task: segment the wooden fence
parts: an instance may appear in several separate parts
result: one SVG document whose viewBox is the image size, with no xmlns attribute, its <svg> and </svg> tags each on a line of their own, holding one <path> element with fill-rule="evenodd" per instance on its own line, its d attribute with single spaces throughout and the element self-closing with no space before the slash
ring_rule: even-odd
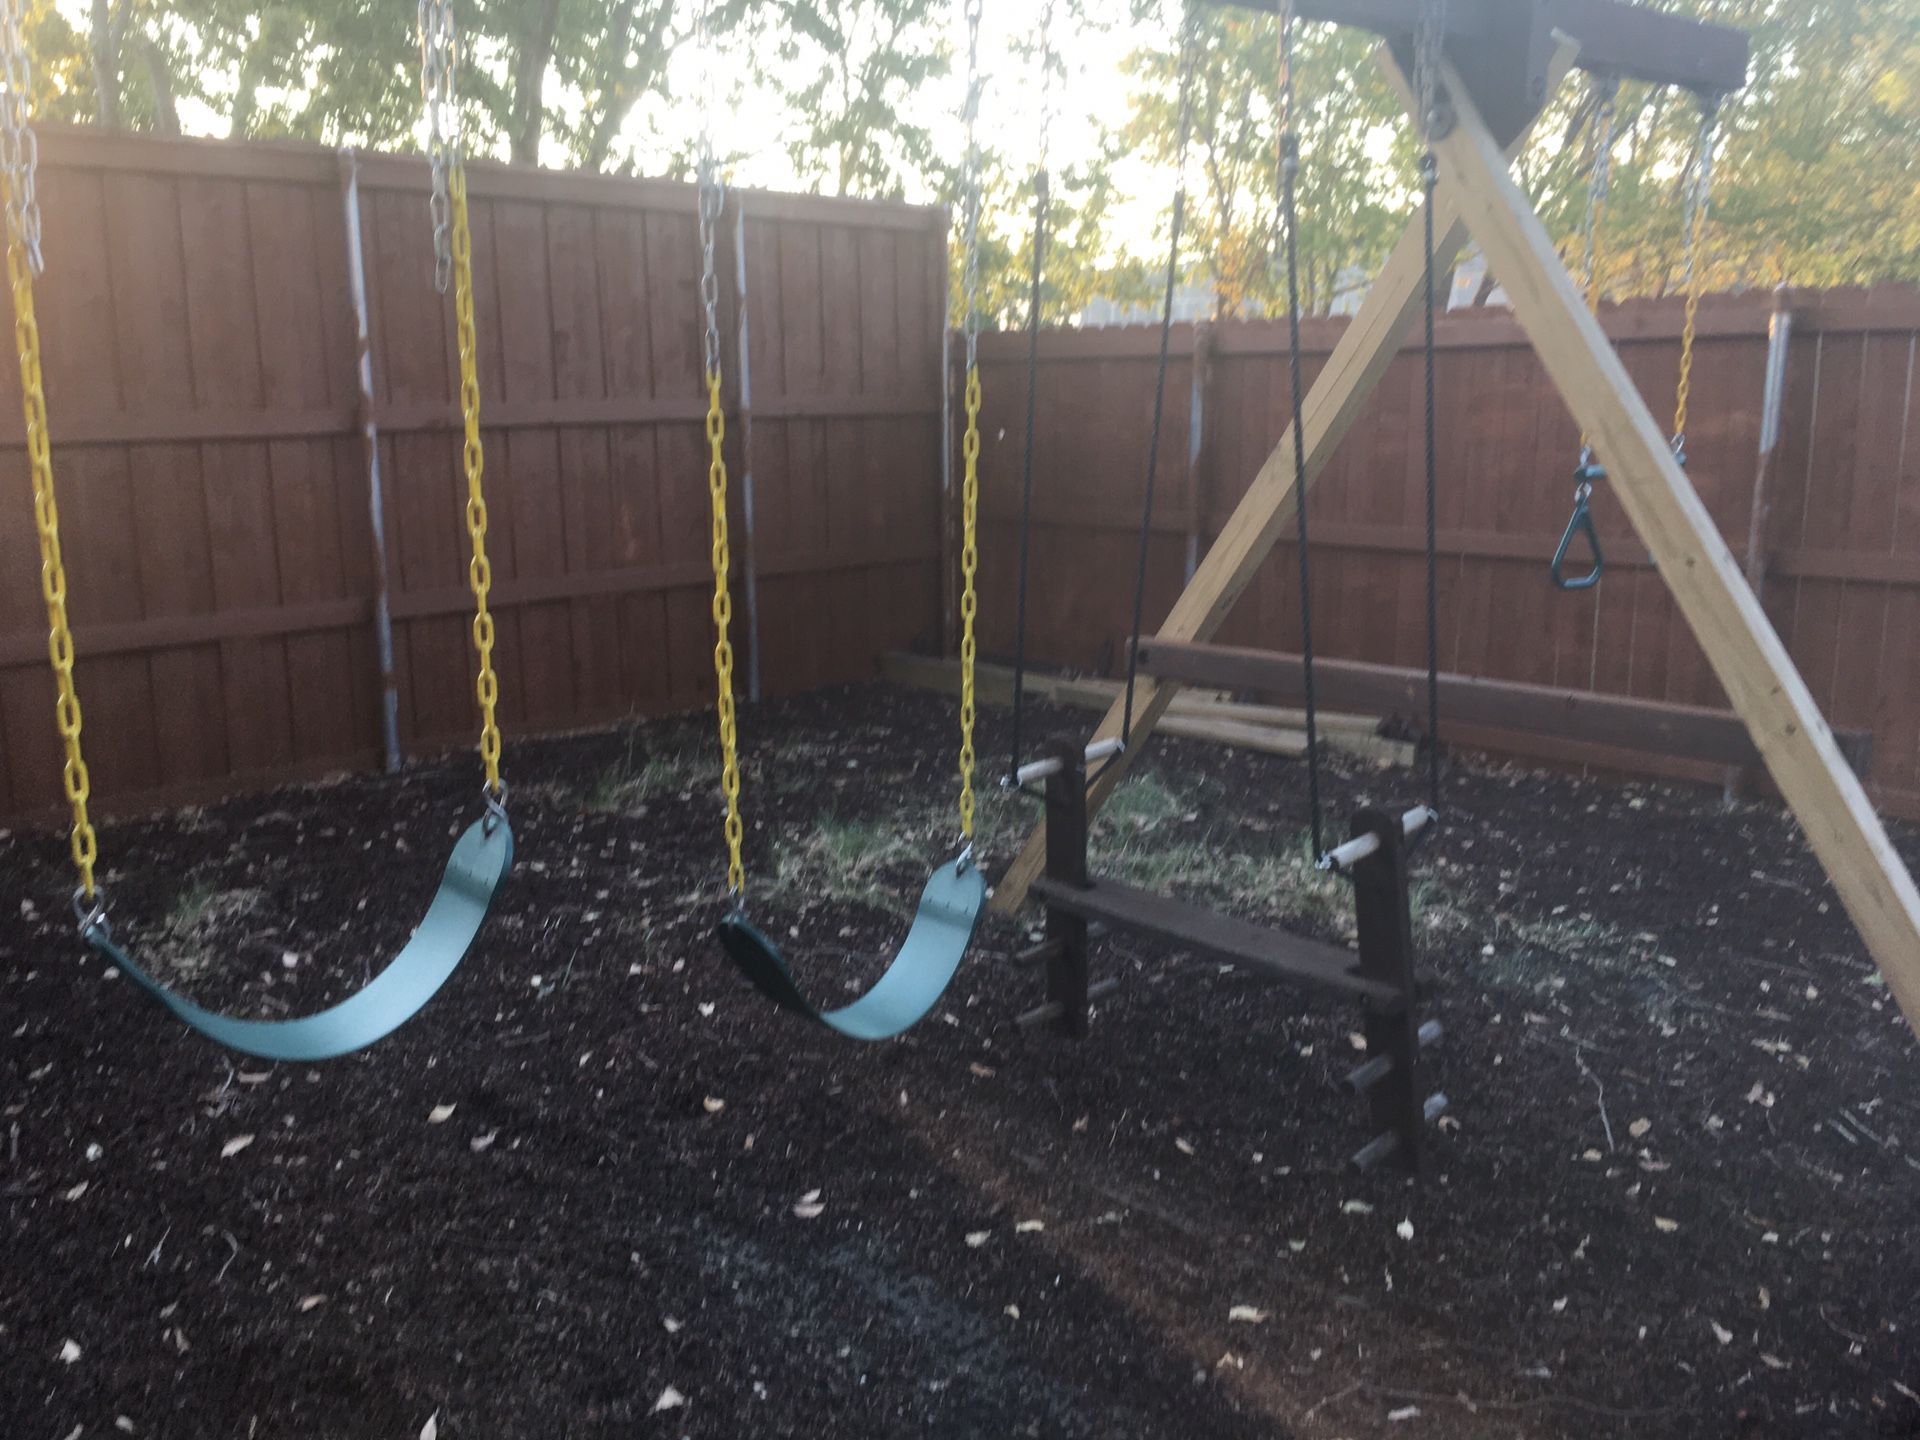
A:
<svg viewBox="0 0 1920 1440">
<path fill-rule="evenodd" d="M 382 682 L 372 621 L 376 591 L 339 156 L 315 147 L 133 139 L 74 131 L 43 136 L 40 182 L 48 263 L 38 302 L 88 745 L 97 790 L 110 805 L 151 804 L 380 761 Z M 473 166 L 470 184 L 502 721 L 510 736 L 711 701 L 708 532 L 695 206 L 692 186 Z M 940 625 L 939 358 L 944 297 L 944 217 L 928 208 L 746 193 L 733 196 L 721 227 L 720 268 L 732 418 L 738 422 L 738 273 L 743 274 L 752 393 L 761 677 L 770 693 L 870 674 L 878 651 L 936 639 Z M 468 741 L 474 726 L 451 305 L 434 292 L 424 161 L 369 155 L 358 162 L 373 361 L 401 742 L 415 752 Z M 17 476 L 0 535 L 0 816 L 41 815 L 59 800 L 58 755 L 18 407 L 4 409 L 0 444 Z M 729 437 L 738 476 L 742 425 Z"/>
<path fill-rule="evenodd" d="M 1768 611 L 1832 724 L 1873 732 L 1870 790 L 1887 812 L 1920 817 L 1920 415 L 1915 402 L 1920 293 L 1895 290 L 1794 295 L 1780 442 L 1767 469 L 1754 558 Z M 1438 342 L 1441 664 L 1452 671 L 1695 704 L 1727 704 L 1705 659 L 1605 486 L 1593 502 L 1608 553 L 1607 579 L 1594 592 L 1561 594 L 1549 587 L 1545 567 L 1568 514 L 1577 432 L 1513 319 L 1496 311 L 1442 319 Z M 1030 649 L 1040 661 L 1110 671 L 1123 664 L 1152 405 L 1156 329 L 1048 332 L 1041 348 Z M 1310 509 L 1315 640 L 1326 655 L 1424 666 L 1424 492 L 1421 358 L 1411 348 L 1397 357 L 1369 408 L 1315 489 Z M 1289 420 L 1285 325 L 1257 322 L 1200 330 L 1200 384 L 1194 385 L 1196 331 L 1175 330 L 1159 463 L 1146 615 L 1151 629 L 1177 596 L 1190 558 L 1203 552 Z M 1772 297 L 1710 298 L 1702 312 L 1688 441 L 1690 475 L 1737 557 L 1749 550 Z M 1025 337 L 985 336 L 984 649 L 1004 654 L 1012 649 L 1014 564 L 1025 390 Z M 1658 417 L 1671 415 L 1681 316 L 1677 301 L 1612 309 L 1605 322 Z M 1290 651 L 1300 646 L 1297 572 L 1291 546 L 1281 546 L 1217 638 Z M 1708 777 L 1703 769 L 1548 741 L 1530 753 Z M 1302 336 L 1309 386 L 1346 322 L 1316 321 Z M 1518 747 L 1517 735 L 1466 736 L 1497 747 Z"/>
</svg>

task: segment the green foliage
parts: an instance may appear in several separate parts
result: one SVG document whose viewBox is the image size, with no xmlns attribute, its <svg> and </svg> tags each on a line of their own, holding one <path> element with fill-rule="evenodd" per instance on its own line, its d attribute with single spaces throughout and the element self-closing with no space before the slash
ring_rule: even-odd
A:
<svg viewBox="0 0 1920 1440">
<path fill-rule="evenodd" d="M 1812 286 L 1920 278 L 1920 31 L 1920 9 L 1907 0 L 1679 0 L 1670 9 L 1748 28 L 1755 47 L 1750 85 L 1725 102 L 1703 276 L 1710 289 L 1786 283 Z M 1399 106 L 1377 72 L 1367 36 L 1302 24 L 1295 40 L 1302 155 L 1300 186 L 1303 308 L 1325 310 L 1342 267 L 1375 271 L 1414 200 L 1414 151 Z M 1220 314 L 1277 300 L 1277 28 L 1271 16 L 1203 11 L 1196 81 L 1192 253 L 1218 287 Z M 1619 96 L 1611 196 L 1603 236 L 1603 288 L 1610 297 L 1666 293 L 1680 282 L 1684 259 L 1680 230 L 1682 190 L 1700 119 L 1691 97 L 1629 84 Z M 1571 258 L 1578 250 L 1591 96 L 1577 77 L 1548 110 L 1518 168 L 1524 184 Z M 1178 57 L 1156 49 L 1136 53 L 1129 65 L 1136 89 L 1128 141 L 1171 164 L 1177 131 Z"/>
</svg>

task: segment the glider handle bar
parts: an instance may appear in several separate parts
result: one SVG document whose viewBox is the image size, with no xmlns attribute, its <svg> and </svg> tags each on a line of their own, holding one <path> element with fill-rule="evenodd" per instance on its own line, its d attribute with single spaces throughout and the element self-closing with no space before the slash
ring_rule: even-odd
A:
<svg viewBox="0 0 1920 1440">
<path fill-rule="evenodd" d="M 1367 832 L 1327 851 L 1318 863 L 1321 869 L 1342 872 L 1377 853 L 1380 847 L 1379 836 Z M 1408 840 L 1415 837 L 1437 818 L 1437 812 L 1425 805 L 1406 810 L 1401 817 L 1403 833 Z"/>
<path fill-rule="evenodd" d="M 1067 1012 L 1067 1007 L 1060 1001 L 1052 999 L 1017 1016 L 1015 1024 L 1020 1028 L 1027 1029 L 1061 1019 Z M 1090 985 L 1087 990 L 1087 1002 L 1094 1002 L 1118 990 L 1121 982 L 1116 978 L 1109 978 Z"/>
<path fill-rule="evenodd" d="M 1062 766 L 1061 760 L 1055 756 L 1031 762 L 1019 768 L 1016 773 L 1016 783 L 1024 786 L 1060 773 Z M 1084 752 L 1085 760 L 1089 763 L 1119 754 L 1125 747 L 1124 741 L 1117 736 L 1089 743 Z"/>
<path fill-rule="evenodd" d="M 1353 1154 L 1350 1162 L 1355 1170 L 1365 1172 L 1397 1153 L 1402 1143 L 1399 1132 L 1389 1130 L 1381 1133 Z M 1437 1119 L 1449 1109 L 1449 1098 L 1442 1092 L 1434 1092 L 1427 1097 L 1422 1108 L 1423 1117 L 1429 1124 Z"/>
<path fill-rule="evenodd" d="M 1343 1082 L 1354 1095 L 1363 1095 L 1389 1076 L 1394 1071 L 1394 1060 L 1390 1054 L 1381 1054 L 1369 1059 L 1349 1072 Z M 1416 1034 L 1417 1043 L 1423 1049 L 1439 1042 L 1444 1034 L 1442 1023 L 1436 1019 L 1429 1019 L 1420 1026 Z"/>
</svg>

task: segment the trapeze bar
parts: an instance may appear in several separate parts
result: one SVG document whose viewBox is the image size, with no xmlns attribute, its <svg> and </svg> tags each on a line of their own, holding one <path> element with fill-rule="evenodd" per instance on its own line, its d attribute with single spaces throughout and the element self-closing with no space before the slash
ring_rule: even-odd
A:
<svg viewBox="0 0 1920 1440">
<path fill-rule="evenodd" d="M 1016 781 L 1024 786 L 1058 773 L 1063 766 L 1058 758 L 1048 758 L 1024 765 L 1016 771 Z M 1084 751 L 1085 760 L 1090 763 L 1120 753 L 1124 748 L 1124 742 L 1116 736 L 1090 743 Z"/>
<path fill-rule="evenodd" d="M 1342 871 L 1376 853 L 1379 848 L 1379 839 L 1375 834 L 1367 833 L 1356 837 L 1328 851 L 1319 864 L 1321 868 Z M 1402 817 L 1402 829 L 1406 838 L 1412 838 L 1436 818 L 1436 813 L 1428 806 L 1418 806 L 1405 812 Z"/>
</svg>

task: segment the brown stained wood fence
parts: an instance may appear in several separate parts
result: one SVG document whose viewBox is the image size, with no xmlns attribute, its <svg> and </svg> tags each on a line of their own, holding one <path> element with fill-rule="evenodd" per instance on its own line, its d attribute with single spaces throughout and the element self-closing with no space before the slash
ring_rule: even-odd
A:
<svg viewBox="0 0 1920 1440">
<path fill-rule="evenodd" d="M 160 141 L 55 131 L 43 137 L 40 181 L 48 263 L 38 302 L 89 758 L 97 791 L 111 808 L 188 798 L 380 760 L 380 676 L 371 621 L 375 591 L 339 156 L 316 147 Z M 470 182 L 502 723 L 510 736 L 710 702 L 708 537 L 693 187 L 474 166 Z M 764 687 L 774 694 L 870 674 L 879 651 L 938 639 L 940 624 L 939 356 L 944 298 L 944 217 L 928 208 L 747 193 L 732 197 L 719 247 L 731 419 L 737 421 L 735 217 L 743 209 Z M 359 174 L 402 743 L 415 753 L 468 742 L 474 727 L 451 306 L 435 292 L 423 161 L 368 155 Z M 0 450 L 16 475 L 0 513 L 0 816 L 43 815 L 59 801 L 58 754 L 18 407 L 0 407 Z M 738 478 L 740 425 L 729 436 Z"/>
<path fill-rule="evenodd" d="M 1887 812 L 1920 817 L 1920 292 L 1891 290 L 1796 294 L 1780 442 L 1769 467 L 1761 542 L 1765 606 L 1831 723 L 1873 732 L 1872 794 Z M 1594 592 L 1564 595 L 1549 588 L 1545 566 L 1568 514 L 1577 432 L 1516 324 L 1500 311 L 1442 319 L 1438 365 L 1441 664 L 1452 671 L 1703 705 L 1727 703 L 1701 651 L 1604 485 L 1594 501 L 1608 556 L 1607 580 Z M 1152 404 L 1156 329 L 1048 332 L 1042 339 L 1030 651 L 1041 662 L 1113 671 L 1123 663 Z M 1424 666 L 1424 494 L 1420 356 L 1411 348 L 1396 357 L 1373 401 L 1316 487 L 1310 510 L 1316 643 L 1329 656 Z M 1195 330 L 1176 329 L 1158 476 L 1147 610 L 1149 628 L 1164 616 L 1181 587 L 1189 555 L 1204 552 L 1288 421 L 1285 325 L 1257 322 L 1203 329 L 1199 466 L 1188 465 Z M 1712 297 L 1703 308 L 1693 390 L 1688 472 L 1737 557 L 1748 551 L 1772 296 Z M 1013 572 L 1025 382 L 1025 337 L 999 334 L 981 340 L 986 412 L 983 650 L 1011 652 Z M 1671 416 L 1680 319 L 1678 302 L 1643 302 L 1608 311 L 1606 325 L 1658 418 Z M 1297 651 L 1300 635 L 1294 550 L 1282 545 L 1221 630 L 1220 641 Z M 1533 743 L 1529 752 L 1710 778 L 1710 772 L 1628 755 Z M 1303 349 L 1309 386 L 1346 322 L 1316 321 L 1305 326 Z M 1517 736 L 1476 735 L 1496 746 Z"/>
</svg>

